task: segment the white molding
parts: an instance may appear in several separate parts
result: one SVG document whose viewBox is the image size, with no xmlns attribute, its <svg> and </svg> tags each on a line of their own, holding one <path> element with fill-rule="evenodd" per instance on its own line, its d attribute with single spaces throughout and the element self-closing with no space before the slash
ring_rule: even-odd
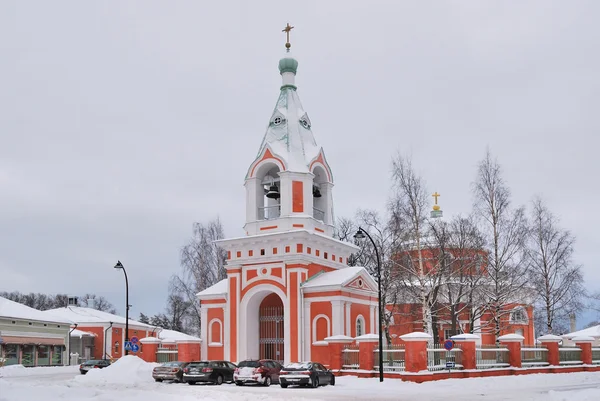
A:
<svg viewBox="0 0 600 401">
<path fill-rule="evenodd" d="M 351 307 L 352 303 L 350 302 L 345 301 L 344 306 L 345 304 L 345 335 L 350 336 L 351 334 Z"/>
<path fill-rule="evenodd" d="M 223 322 L 218 318 L 214 318 L 209 322 L 208 327 L 208 338 L 209 344 L 218 343 L 222 344 L 224 340 L 223 337 Z M 212 325 L 216 323 L 218 323 L 220 327 L 219 328 L 219 341 L 213 341 L 212 334 Z"/>
<path fill-rule="evenodd" d="M 354 326 L 355 330 L 356 337 L 359 337 L 364 335 L 367 334 L 366 331 L 366 321 L 363 315 L 362 314 L 358 314 L 356 318 L 354 323 L 355 327 Z M 359 334 L 357 329 L 358 327 L 358 322 L 361 321 L 361 333 Z"/>
<path fill-rule="evenodd" d="M 276 282 L 280 284 L 284 287 L 286 286 L 286 276 L 285 274 L 286 268 L 284 263 L 276 264 L 269 263 L 271 264 L 261 265 L 260 264 L 249 266 L 242 266 L 242 288 L 246 288 L 256 282 L 261 281 L 266 281 L 264 282 L 272 281 Z M 272 275 L 272 268 L 281 268 L 282 273 L 282 277 L 280 278 Z M 249 271 L 254 271 L 255 269 L 258 275 L 247 281 L 247 275 Z M 262 274 L 262 270 L 266 269 L 268 271 L 264 274 Z"/>
<path fill-rule="evenodd" d="M 208 332 L 208 323 L 207 325 L 208 317 L 208 309 L 201 304 L 200 314 L 201 312 L 201 330 L 200 337 L 202 341 L 201 346 L 201 359 L 207 359 L 207 354 Z"/>
<path fill-rule="evenodd" d="M 227 307 L 227 303 L 223 303 L 219 304 L 206 304 L 202 305 L 203 308 L 210 309 L 214 309 L 221 308 L 223 309 Z"/>
<path fill-rule="evenodd" d="M 344 301 L 352 303 L 371 306 L 372 305 L 377 306 L 377 300 L 365 300 L 347 297 L 348 296 L 335 296 L 329 297 L 326 296 L 322 297 L 311 297 L 304 299 L 309 300 L 312 302 L 327 302 L 335 300 L 336 301 Z"/>
<path fill-rule="evenodd" d="M 312 336 L 311 341 L 314 344 L 315 341 L 323 341 L 321 340 L 317 340 L 317 320 L 324 317 L 327 323 L 327 328 L 326 337 L 330 337 L 331 335 L 331 322 L 329 317 L 325 314 L 320 314 L 315 316 L 312 320 Z"/>
<path fill-rule="evenodd" d="M 224 345 L 221 343 L 210 343 L 209 342 L 208 347 L 221 347 Z"/>
</svg>

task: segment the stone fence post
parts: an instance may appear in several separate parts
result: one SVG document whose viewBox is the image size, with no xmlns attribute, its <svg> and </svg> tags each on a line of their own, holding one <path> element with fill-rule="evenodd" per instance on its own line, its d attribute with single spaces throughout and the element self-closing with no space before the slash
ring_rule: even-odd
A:
<svg viewBox="0 0 600 401">
<path fill-rule="evenodd" d="M 336 335 L 325 338 L 324 341 L 328 341 L 329 351 L 329 366 L 330 370 L 337 371 L 342 370 L 343 361 L 343 357 L 342 353 L 344 346 L 353 342 L 353 338 L 343 335 Z"/>
<path fill-rule="evenodd" d="M 499 337 L 498 339 L 500 343 L 507 346 L 509 353 L 509 363 L 511 367 L 521 368 L 522 366 L 521 345 L 524 340 L 523 336 L 516 334 L 508 334 Z"/>
<path fill-rule="evenodd" d="M 355 340 L 359 346 L 359 369 L 364 370 L 374 370 L 375 363 L 374 354 L 374 350 L 378 348 L 378 342 L 379 338 L 377 334 L 371 334 L 366 334 L 355 338 Z M 380 351 L 380 358 L 381 356 L 381 349 Z"/>
<path fill-rule="evenodd" d="M 595 341 L 594 337 L 583 336 L 573 337 L 572 341 L 581 349 L 581 360 L 583 364 L 590 365 L 592 364 L 592 345 Z"/>
<path fill-rule="evenodd" d="M 562 337 L 550 334 L 539 337 L 538 339 L 547 350 L 548 356 L 548 362 L 550 366 L 559 366 L 560 362 L 559 349 L 559 344 L 562 340 Z"/>
<path fill-rule="evenodd" d="M 427 344 L 432 338 L 429 334 L 422 332 L 413 332 L 399 337 L 405 342 L 405 372 L 415 372 L 426 371 L 428 362 L 427 349 Z"/>
<path fill-rule="evenodd" d="M 451 338 L 454 342 L 459 344 L 462 351 L 461 356 L 462 365 L 464 370 L 473 370 L 477 368 L 476 361 L 476 343 L 481 339 L 478 335 L 466 333 L 453 336 Z"/>
</svg>

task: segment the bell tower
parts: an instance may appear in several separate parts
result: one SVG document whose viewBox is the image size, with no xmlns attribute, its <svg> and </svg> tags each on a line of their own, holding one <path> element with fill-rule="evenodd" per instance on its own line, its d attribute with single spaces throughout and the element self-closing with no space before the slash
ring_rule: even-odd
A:
<svg viewBox="0 0 600 401">
<path fill-rule="evenodd" d="M 312 131 L 312 124 L 300 101 L 295 81 L 298 61 L 289 54 L 289 37 L 286 54 L 279 62 L 279 70 L 282 80 L 279 97 L 269 121 L 264 138 L 255 159 L 250 166 L 245 179 L 246 195 L 246 217 L 245 230 L 248 235 L 253 235 L 296 230 L 308 230 L 331 236 L 333 232 L 334 218 L 332 197 L 333 177 L 322 148 L 318 146 Z"/>
</svg>

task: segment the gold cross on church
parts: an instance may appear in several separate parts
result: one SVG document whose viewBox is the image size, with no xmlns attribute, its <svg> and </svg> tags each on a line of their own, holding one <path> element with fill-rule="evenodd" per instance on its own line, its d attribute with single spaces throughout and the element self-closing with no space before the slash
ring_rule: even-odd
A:
<svg viewBox="0 0 600 401">
<path fill-rule="evenodd" d="M 431 196 L 433 196 L 435 200 L 435 201 L 436 206 L 438 202 L 438 197 L 442 196 L 441 195 L 437 193 L 437 191 Z"/>
<path fill-rule="evenodd" d="M 287 23 L 286 27 L 282 30 L 282 32 L 286 32 L 286 38 L 287 40 L 285 45 L 289 52 L 290 46 L 291 48 L 290 37 L 290 32 L 294 27 Z"/>
</svg>

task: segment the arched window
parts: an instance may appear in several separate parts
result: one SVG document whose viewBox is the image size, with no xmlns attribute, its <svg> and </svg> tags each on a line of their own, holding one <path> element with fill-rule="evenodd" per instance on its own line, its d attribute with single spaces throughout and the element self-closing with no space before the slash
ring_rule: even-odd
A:
<svg viewBox="0 0 600 401">
<path fill-rule="evenodd" d="M 321 314 L 314 317 L 312 324 L 312 335 L 313 341 L 323 341 L 326 337 L 330 336 L 330 320 L 328 316 L 324 314 Z"/>
<path fill-rule="evenodd" d="M 220 320 L 215 318 L 215 319 L 211 320 L 208 327 L 209 343 L 209 345 L 214 344 L 222 344 L 222 325 Z"/>
<path fill-rule="evenodd" d="M 364 318 L 361 316 L 363 315 L 359 315 L 356 320 L 356 337 L 361 336 L 366 333 L 365 332 L 364 324 L 365 326 Z"/>
<path fill-rule="evenodd" d="M 513 324 L 528 324 L 528 319 L 527 312 L 524 307 L 520 306 L 516 307 L 511 311 L 510 316 L 510 323 Z"/>
</svg>

